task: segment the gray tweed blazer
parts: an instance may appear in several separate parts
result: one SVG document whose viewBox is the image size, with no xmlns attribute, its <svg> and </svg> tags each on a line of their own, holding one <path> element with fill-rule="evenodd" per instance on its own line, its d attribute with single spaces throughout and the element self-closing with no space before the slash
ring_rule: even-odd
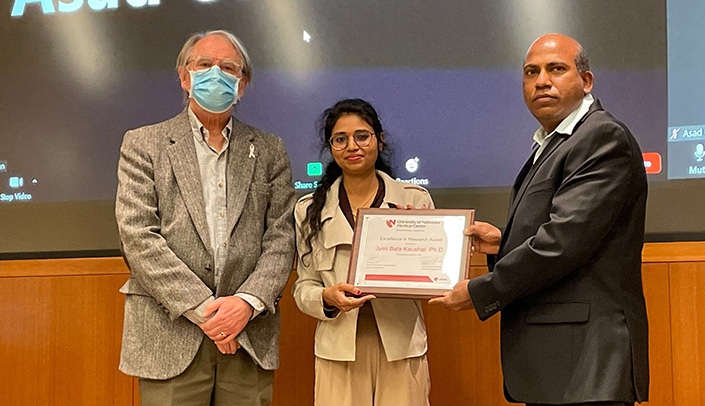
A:
<svg viewBox="0 0 705 406">
<path fill-rule="evenodd" d="M 219 297 L 241 292 L 253 295 L 265 304 L 266 310 L 249 322 L 237 340 L 262 368 L 270 370 L 278 368 L 279 314 L 277 310 L 278 298 L 289 277 L 295 252 L 294 243 L 293 210 L 295 199 L 289 160 L 281 139 L 233 119 L 233 132 L 230 140 L 227 167 L 227 213 L 229 236 L 227 259 L 217 291 L 214 282 L 214 270 L 198 165 L 193 137 L 186 109 L 177 116 L 166 121 L 126 132 L 122 143 L 118 168 L 118 186 L 116 200 L 116 216 L 123 254 L 132 275 L 120 291 L 126 295 L 120 370 L 127 374 L 150 379 L 167 379 L 182 373 L 192 361 L 205 335 L 198 326 L 183 317 L 184 312 L 195 307 L 212 295 Z M 255 158 L 249 157 L 251 143 L 255 148 Z"/>
</svg>

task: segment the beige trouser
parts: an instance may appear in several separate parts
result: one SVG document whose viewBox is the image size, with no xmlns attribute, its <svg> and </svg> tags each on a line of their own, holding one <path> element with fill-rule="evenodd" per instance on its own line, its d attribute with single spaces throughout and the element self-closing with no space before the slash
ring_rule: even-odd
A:
<svg viewBox="0 0 705 406">
<path fill-rule="evenodd" d="M 430 380 L 426 355 L 391 362 L 387 360 L 378 332 L 371 306 L 366 304 L 360 310 L 358 321 L 356 343 L 356 362 L 332 361 L 316 357 L 315 366 L 315 406 L 429 406 Z"/>
<path fill-rule="evenodd" d="M 192 362 L 183 373 L 171 379 L 163 380 L 139 379 L 141 406 L 270 406 L 272 401 L 273 371 L 264 370 L 255 364 L 247 352 L 241 348 L 233 355 L 224 355 L 219 352 L 213 341 L 204 336 L 203 342 Z"/>
</svg>

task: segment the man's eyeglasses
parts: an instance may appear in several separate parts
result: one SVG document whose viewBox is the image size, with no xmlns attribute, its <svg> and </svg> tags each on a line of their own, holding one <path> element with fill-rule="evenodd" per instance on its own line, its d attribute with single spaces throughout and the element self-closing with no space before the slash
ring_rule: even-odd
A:
<svg viewBox="0 0 705 406">
<path fill-rule="evenodd" d="M 376 134 L 365 130 L 358 130 L 353 133 L 352 138 L 355 143 L 360 147 L 365 147 L 369 146 L 371 142 L 375 135 Z M 346 149 L 348 145 L 349 136 L 344 133 L 335 133 L 329 140 L 331 146 L 333 150 L 340 151 Z"/>
<path fill-rule="evenodd" d="M 226 59 L 217 59 L 206 56 L 197 56 L 186 64 L 193 62 L 193 70 L 200 71 L 208 70 L 217 64 L 223 72 L 241 78 L 243 74 L 243 66 L 234 61 Z"/>
</svg>

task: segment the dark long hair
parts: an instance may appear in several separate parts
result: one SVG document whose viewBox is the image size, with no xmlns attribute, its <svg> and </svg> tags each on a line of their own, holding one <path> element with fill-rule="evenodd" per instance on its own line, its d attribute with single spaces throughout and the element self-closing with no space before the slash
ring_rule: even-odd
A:
<svg viewBox="0 0 705 406">
<path fill-rule="evenodd" d="M 378 154 L 375 164 L 375 168 L 393 177 L 389 161 L 391 150 L 386 142 L 386 134 L 383 129 L 379 116 L 370 103 L 361 99 L 344 99 L 324 111 L 319 121 L 320 147 L 322 153 L 330 150 L 330 140 L 334 126 L 343 115 L 354 114 L 363 120 L 372 127 L 376 135 L 378 144 Z M 312 203 L 308 206 L 302 228 L 305 238 L 306 251 L 301 256 L 301 261 L 313 251 L 312 242 L 322 229 L 321 212 L 325 204 L 327 193 L 332 185 L 342 174 L 342 168 L 332 159 L 327 164 L 320 182 L 313 194 Z"/>
</svg>

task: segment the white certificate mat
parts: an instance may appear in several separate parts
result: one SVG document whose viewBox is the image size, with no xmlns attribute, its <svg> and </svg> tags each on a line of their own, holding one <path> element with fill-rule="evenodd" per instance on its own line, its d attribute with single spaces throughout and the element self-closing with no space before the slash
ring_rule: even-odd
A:
<svg viewBox="0 0 705 406">
<path fill-rule="evenodd" d="M 438 296 L 451 289 L 461 280 L 466 279 L 470 258 L 470 238 L 465 236 L 463 232 L 474 220 L 474 210 L 458 209 L 449 210 L 431 209 L 402 210 L 398 209 L 359 209 L 347 282 L 359 288 L 365 294 L 374 294 L 379 297 L 397 297 L 423 299 Z"/>
</svg>

